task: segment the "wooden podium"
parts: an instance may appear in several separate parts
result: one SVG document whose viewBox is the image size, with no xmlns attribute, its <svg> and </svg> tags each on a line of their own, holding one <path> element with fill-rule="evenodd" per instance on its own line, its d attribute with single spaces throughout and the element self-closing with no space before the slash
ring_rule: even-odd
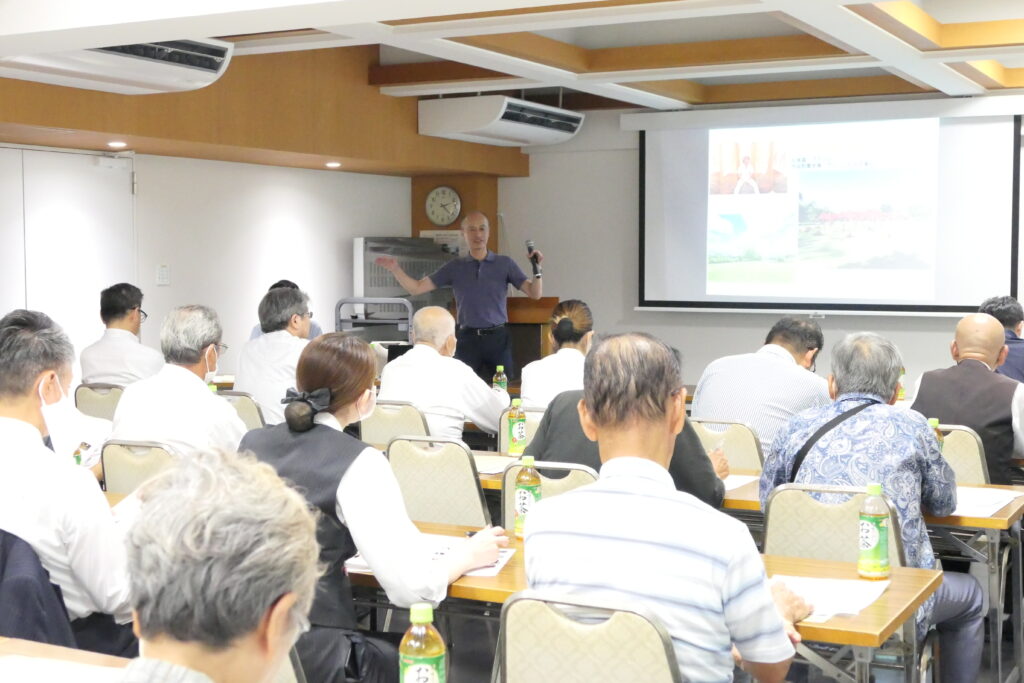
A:
<svg viewBox="0 0 1024 683">
<path fill-rule="evenodd" d="M 507 300 L 507 310 L 511 340 L 514 366 L 510 381 L 518 381 L 523 367 L 529 363 L 552 353 L 552 342 L 550 334 L 550 317 L 552 311 L 559 301 L 558 297 L 546 297 L 536 300 L 526 297 L 510 296 Z"/>
</svg>

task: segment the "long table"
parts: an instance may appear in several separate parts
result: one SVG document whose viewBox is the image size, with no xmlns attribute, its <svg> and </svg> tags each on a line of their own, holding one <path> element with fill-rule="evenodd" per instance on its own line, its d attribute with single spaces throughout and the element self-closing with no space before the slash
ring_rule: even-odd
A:
<svg viewBox="0 0 1024 683">
<path fill-rule="evenodd" d="M 122 668 L 128 665 L 129 659 L 96 653 L 88 651 L 47 644 L 26 640 L 4 637 L 0 637 L 0 657 L 12 655 L 65 661 L 89 665 Z"/>
<path fill-rule="evenodd" d="M 894 568 L 888 589 L 881 597 L 858 615 L 834 617 L 822 623 L 800 622 L 795 627 L 805 640 L 852 646 L 864 655 L 856 658 L 857 668 L 855 679 L 867 683 L 871 660 L 870 651 L 881 646 L 901 627 L 909 627 L 909 633 L 914 634 L 913 614 L 941 583 L 941 572 L 910 568 Z M 487 603 L 502 603 L 515 593 L 527 588 L 522 541 L 512 538 L 509 545 L 517 551 L 496 577 L 463 576 L 449 586 L 448 598 Z M 776 556 L 762 556 L 767 574 L 845 579 L 858 579 L 856 564 Z M 422 532 L 460 537 L 473 528 L 451 525 L 416 523 Z M 349 576 L 353 585 L 369 588 L 380 588 L 373 574 L 350 572 Z"/>
<path fill-rule="evenodd" d="M 989 517 L 941 516 L 926 515 L 924 519 L 930 530 L 954 547 L 967 559 L 984 563 L 987 569 L 989 602 L 988 624 L 990 644 L 989 663 L 995 682 L 1019 680 L 1021 663 L 1024 656 L 1024 634 L 1022 630 L 1022 585 L 1021 520 L 1024 515 L 1024 496 L 1013 500 Z M 1011 621 L 1013 628 L 1014 667 L 1003 676 L 999 645 L 1002 641 L 1001 556 L 1004 546 L 1010 549 L 1010 559 Z M 723 509 L 747 514 L 754 513 L 760 514 L 759 481 L 753 481 L 725 493 Z M 1016 486 L 990 485 L 982 488 L 1010 489 L 1024 492 L 1024 487 Z M 966 541 L 962 536 L 965 532 L 970 536 Z"/>
</svg>

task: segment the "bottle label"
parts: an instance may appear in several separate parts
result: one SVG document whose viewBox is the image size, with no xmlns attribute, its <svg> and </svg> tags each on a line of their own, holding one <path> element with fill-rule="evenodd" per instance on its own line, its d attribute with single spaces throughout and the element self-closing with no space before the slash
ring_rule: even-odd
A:
<svg viewBox="0 0 1024 683">
<path fill-rule="evenodd" d="M 861 514 L 859 525 L 859 548 L 858 571 L 862 576 L 883 578 L 889 576 L 888 535 L 888 516 Z"/>
<path fill-rule="evenodd" d="M 507 392 L 508 386 L 507 378 L 506 380 L 492 380 L 492 388 L 500 389 Z"/>
<path fill-rule="evenodd" d="M 446 679 L 445 666 L 445 653 L 431 657 L 419 657 L 404 655 L 400 655 L 400 683 L 445 683 Z"/>
<path fill-rule="evenodd" d="M 524 452 L 526 444 L 526 422 L 525 418 L 514 418 L 509 420 L 509 453 L 520 454 Z"/>
<path fill-rule="evenodd" d="M 523 533 L 523 527 L 526 516 L 534 503 L 540 500 L 541 496 L 541 489 L 540 485 L 517 485 L 515 490 L 514 503 L 515 527 L 514 532 L 517 537 L 522 537 Z"/>
</svg>

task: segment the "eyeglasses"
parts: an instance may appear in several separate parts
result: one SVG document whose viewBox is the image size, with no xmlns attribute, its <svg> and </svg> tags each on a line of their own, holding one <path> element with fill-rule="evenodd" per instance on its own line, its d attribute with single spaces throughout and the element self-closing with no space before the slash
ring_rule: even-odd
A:
<svg viewBox="0 0 1024 683">
<path fill-rule="evenodd" d="M 223 354 L 228 351 L 229 347 L 227 344 L 220 343 L 216 343 L 215 346 L 217 350 L 218 354 Z"/>
<path fill-rule="evenodd" d="M 303 314 L 304 316 L 305 317 L 311 319 L 313 318 L 313 313 L 312 311 L 308 311 Z"/>
<path fill-rule="evenodd" d="M 137 307 L 138 312 L 139 310 L 140 319 L 140 323 L 144 323 L 148 319 L 148 315 L 141 307 Z"/>
</svg>

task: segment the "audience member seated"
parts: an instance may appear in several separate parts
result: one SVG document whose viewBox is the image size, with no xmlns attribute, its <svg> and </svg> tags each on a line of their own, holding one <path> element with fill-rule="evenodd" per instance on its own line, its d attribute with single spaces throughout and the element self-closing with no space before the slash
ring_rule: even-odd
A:
<svg viewBox="0 0 1024 683">
<path fill-rule="evenodd" d="M 299 285 L 289 280 L 283 279 L 269 286 L 268 292 L 279 288 L 286 288 L 295 290 L 299 290 Z M 321 328 L 313 319 L 310 313 L 310 326 L 307 335 L 307 340 L 311 340 L 324 333 Z M 265 333 L 261 322 L 252 328 L 250 335 L 250 340 L 256 339 Z"/>
<path fill-rule="evenodd" d="M 67 456 L 55 454 L 42 443 L 48 432 L 46 407 L 66 397 L 65 390 L 71 381 L 74 352 L 68 337 L 48 316 L 35 311 L 15 310 L 0 319 L 0 444 L 4 453 L 4 472 L 0 480 L 0 528 L 26 541 L 37 554 L 51 581 L 60 587 L 76 639 L 80 648 L 109 654 L 134 656 L 137 645 L 129 623 L 128 582 L 123 538 L 115 526 L 110 510 L 94 476 Z"/>
<path fill-rule="evenodd" d="M 301 354 L 297 370 L 297 389 L 285 411 L 286 423 L 248 432 L 241 445 L 275 467 L 281 476 L 297 485 L 320 514 L 317 533 L 321 548 L 320 563 L 327 569 L 318 586 L 310 616 L 312 630 L 298 640 L 297 648 L 308 681 L 344 683 L 348 667 L 353 678 L 367 683 L 398 681 L 397 647 L 401 634 L 368 633 L 357 630 L 357 619 L 344 562 L 358 551 L 369 565 L 392 603 L 403 607 L 422 600 L 438 604 L 446 595 L 448 584 L 468 570 L 493 563 L 507 540 L 501 528 L 490 528 L 479 532 L 449 555 L 436 559 L 407 515 L 400 490 L 386 457 L 379 451 L 343 432 L 345 427 L 370 415 L 375 407 L 375 358 L 368 344 L 355 336 L 331 332 L 312 341 Z M 357 661 L 361 668 L 350 670 Z"/>
<path fill-rule="evenodd" d="M 161 345 L 166 363 L 157 375 L 127 386 L 116 408 L 111 440 L 154 441 L 166 444 L 182 454 L 200 450 L 235 450 L 247 429 L 231 404 L 211 391 L 208 384 L 217 373 L 219 354 L 228 347 L 221 344 L 222 330 L 217 314 L 210 308 L 198 305 L 187 305 L 172 310 L 164 321 L 161 330 Z"/>
<path fill-rule="evenodd" d="M 567 300 L 559 303 L 553 310 L 550 323 L 552 340 L 555 353 L 526 365 L 521 373 L 521 397 L 524 406 L 543 409 L 561 392 L 571 390 L 583 390 L 583 368 L 585 356 L 590 347 L 593 334 L 593 321 L 590 309 L 584 302 L 577 300 Z"/>
<path fill-rule="evenodd" d="M 100 316 L 106 327 L 104 334 L 98 341 L 82 350 L 80 358 L 83 383 L 103 383 L 123 386 L 156 374 L 164 364 L 164 359 L 159 352 L 140 343 L 140 329 L 147 316 L 141 308 L 143 294 L 139 288 L 127 283 L 120 283 L 103 290 L 100 297 Z"/>
<path fill-rule="evenodd" d="M 234 386 L 236 390 L 251 394 L 260 405 L 267 424 L 277 424 L 284 421 L 284 409 L 281 402 L 287 390 L 295 386 L 295 372 L 299 356 L 307 343 L 311 321 L 308 296 L 297 289 L 278 287 L 270 290 L 261 301 L 258 309 L 261 328 L 264 334 L 246 343 L 241 352 L 236 370 Z"/>
<path fill-rule="evenodd" d="M 766 454 L 776 434 L 796 414 L 805 409 L 827 405 L 829 401 L 825 379 L 814 374 L 815 360 L 824 343 L 821 329 L 815 321 L 786 317 L 779 320 L 770 330 L 762 347 L 757 352 L 723 357 L 708 365 L 696 386 L 691 413 L 694 419 L 742 422 L 754 429 Z"/>
<path fill-rule="evenodd" d="M 600 481 L 539 502 L 528 514 L 525 525 L 525 563 L 529 587 L 572 596 L 584 592 L 593 600 L 623 601 L 650 611 L 671 635 L 682 680 L 732 680 L 735 656 L 742 658 L 743 667 L 759 681 L 783 681 L 799 638 L 792 624 L 809 613 L 808 605 L 779 585 L 776 605 L 758 552 L 746 526 L 675 488 L 666 469 L 685 419 L 685 397 L 678 356 L 660 341 L 643 334 L 625 334 L 598 340 L 585 362 L 584 399 L 578 411 L 585 436 L 597 442 L 602 463 Z"/>
<path fill-rule="evenodd" d="M 1010 296 L 1000 296 L 987 299 L 979 307 L 979 312 L 988 314 L 996 318 L 1004 328 L 1005 344 L 1008 350 L 1005 362 L 995 369 L 997 373 L 1018 381 L 1024 381 L 1024 339 L 1020 338 L 1024 330 L 1024 307 L 1014 298 Z"/>
<path fill-rule="evenodd" d="M 993 372 L 1005 361 L 1008 351 L 1004 341 L 1003 327 L 998 320 L 987 314 L 973 314 L 963 318 L 957 325 L 950 352 L 956 365 L 943 369 L 926 372 L 919 381 L 912 408 L 928 418 L 937 418 L 943 424 L 965 425 L 976 431 L 983 442 L 991 484 L 1011 484 L 1012 458 L 1024 456 L 1024 395 L 1021 383 Z"/>
<path fill-rule="evenodd" d="M 832 372 L 827 382 L 834 401 L 830 406 L 810 409 L 797 416 L 778 434 L 764 468 L 760 485 L 761 508 L 775 487 L 787 483 L 865 487 L 870 483 L 879 483 L 896 508 L 908 567 L 938 568 L 922 514 L 950 515 L 957 505 L 954 473 L 942 456 L 933 432 L 921 413 L 894 407 L 903 362 L 894 344 L 872 332 L 847 335 L 832 351 Z M 941 668 L 943 681 L 977 681 L 983 645 L 982 593 L 973 576 L 946 571 L 939 589 L 917 613 L 918 635 L 922 637 L 929 623 L 936 625 L 940 636 Z M 825 503 L 843 501 L 843 494 L 818 496 Z M 807 451 L 803 460 L 797 464 L 798 453 Z"/>
<path fill-rule="evenodd" d="M 269 683 L 276 681 L 295 639 L 309 627 L 307 617 L 318 578 L 316 520 L 302 496 L 285 484 L 268 465 L 234 453 L 200 452 L 180 461 L 140 488 L 139 518 L 127 532 L 128 562 L 134 622 L 141 639 L 141 656 L 122 669 L 81 665 L 68 669 L 67 662 L 38 659 L 7 662 L 0 656 L 0 680 L 82 680 L 115 683 Z"/>
<path fill-rule="evenodd" d="M 571 390 L 557 395 L 547 408 L 535 434 L 525 450 L 525 455 L 533 455 L 538 462 L 549 461 L 583 464 L 599 471 L 601 466 L 598 444 L 586 437 L 581 426 L 578 407 L 584 396 L 583 390 Z M 694 496 L 713 507 L 720 507 L 725 493 L 723 481 L 729 474 L 728 462 L 720 448 L 708 454 L 690 423 L 686 422 L 675 439 L 672 457 L 667 467 L 676 489 Z"/>
<path fill-rule="evenodd" d="M 447 310 L 433 305 L 417 311 L 413 319 L 413 348 L 386 365 L 381 375 L 379 399 L 383 401 L 404 401 L 412 403 L 426 415 L 430 435 L 461 439 L 464 422 L 471 421 L 487 432 L 497 433 L 500 414 L 511 403 L 506 391 L 492 388 L 475 374 L 469 366 L 453 357 L 456 345 L 455 320 Z"/>
</svg>

